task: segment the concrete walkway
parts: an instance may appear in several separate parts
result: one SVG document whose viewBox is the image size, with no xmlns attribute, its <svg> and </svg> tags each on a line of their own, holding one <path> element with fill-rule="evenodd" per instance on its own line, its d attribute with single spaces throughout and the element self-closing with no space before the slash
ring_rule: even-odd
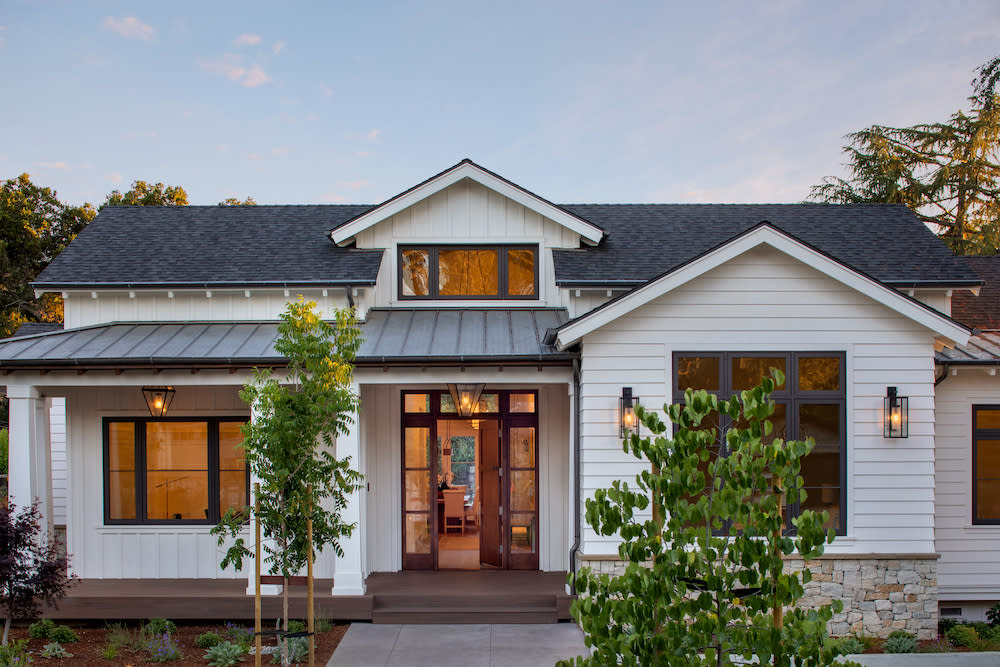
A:
<svg viewBox="0 0 1000 667">
<path fill-rule="evenodd" d="M 395 666 L 418 667 L 552 667 L 557 661 L 586 653 L 582 632 L 574 623 L 544 624 L 446 625 L 414 625 L 353 623 L 329 661 L 326 667 L 386 667 Z"/>
</svg>

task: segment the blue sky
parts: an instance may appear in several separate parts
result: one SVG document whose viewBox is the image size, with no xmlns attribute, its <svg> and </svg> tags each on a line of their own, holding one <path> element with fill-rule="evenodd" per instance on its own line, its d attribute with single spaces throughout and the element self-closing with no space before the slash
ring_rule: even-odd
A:
<svg viewBox="0 0 1000 667">
<path fill-rule="evenodd" d="M 1000 52 L 1000 3 L 993 1 L 682 3 L 628 1 L 524 2 L 152 2 L 0 0 L 0 71 L 4 72 L 0 110 L 0 179 L 28 172 L 36 184 L 52 186 L 64 202 L 101 202 L 110 191 L 140 179 L 184 186 L 192 204 L 214 204 L 227 196 L 254 197 L 258 203 L 376 203 L 467 157 L 555 202 L 792 202 L 802 200 L 823 175 L 841 173 L 843 135 L 874 123 L 902 125 L 941 120 L 966 105 L 975 68 Z"/>
</svg>

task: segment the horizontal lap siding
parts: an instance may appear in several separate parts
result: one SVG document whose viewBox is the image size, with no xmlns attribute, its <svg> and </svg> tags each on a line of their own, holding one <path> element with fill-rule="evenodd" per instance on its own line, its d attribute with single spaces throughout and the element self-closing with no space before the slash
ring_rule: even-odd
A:
<svg viewBox="0 0 1000 667">
<path fill-rule="evenodd" d="M 988 375 L 986 369 L 963 369 L 955 376 L 947 377 L 937 388 L 936 528 L 937 549 L 941 556 L 938 566 L 939 593 L 942 600 L 995 600 L 1000 594 L 1000 526 L 972 526 L 972 406 L 979 404 L 1000 404 L 1000 377 Z"/>
<path fill-rule="evenodd" d="M 357 248 L 393 248 L 395 244 L 424 243 L 473 244 L 496 244 L 541 243 L 539 282 L 540 300 L 535 305 L 562 306 L 562 296 L 555 287 L 555 279 L 550 248 L 579 248 L 579 237 L 576 233 L 467 178 L 446 188 L 357 234 Z M 396 297 L 395 257 L 387 250 L 381 266 L 371 306 L 385 307 L 391 305 Z M 421 302 L 407 301 L 406 305 L 421 305 Z"/>
<path fill-rule="evenodd" d="M 296 300 L 301 292 L 308 300 L 315 301 L 323 313 L 330 313 L 335 308 L 342 308 L 348 305 L 345 292 L 342 288 L 330 288 L 325 298 L 319 290 L 298 290 L 291 288 L 286 298 L 283 290 L 251 290 L 248 298 L 243 290 L 212 290 L 212 298 L 207 298 L 205 290 L 175 290 L 173 299 L 162 289 L 147 292 L 137 289 L 135 298 L 130 298 L 127 292 L 98 292 L 98 298 L 92 298 L 90 292 L 71 292 L 64 305 L 66 329 L 110 322 L 153 321 L 249 321 L 276 320 L 285 309 L 287 302 Z"/>
<path fill-rule="evenodd" d="M 209 532 L 211 526 L 105 526 L 103 515 L 103 463 L 102 418 L 106 416 L 149 416 L 138 387 L 121 388 L 91 388 L 66 391 L 67 447 L 70 474 L 69 483 L 70 515 L 67 528 L 68 547 L 72 571 L 82 578 L 246 578 L 248 571 L 222 570 L 219 566 L 225 552 Z M 237 395 L 238 387 L 194 387 L 179 387 L 171 411 L 171 416 L 238 416 L 247 414 L 246 408 Z"/>
<path fill-rule="evenodd" d="M 759 247 L 584 337 L 582 363 L 582 483 L 584 499 L 617 478 L 631 481 L 641 468 L 631 456 L 623 453 L 617 434 L 617 402 L 623 386 L 631 386 L 644 407 L 661 409 L 670 394 L 673 351 L 844 351 L 847 357 L 848 535 L 828 550 L 832 553 L 929 553 L 934 551 L 934 456 L 933 335 L 927 330 L 810 267 L 773 250 Z M 910 438 L 903 440 L 882 439 L 882 402 L 888 385 L 898 386 L 902 395 L 910 396 Z M 589 554 L 614 553 L 617 542 L 585 529 L 583 552 Z"/>
</svg>

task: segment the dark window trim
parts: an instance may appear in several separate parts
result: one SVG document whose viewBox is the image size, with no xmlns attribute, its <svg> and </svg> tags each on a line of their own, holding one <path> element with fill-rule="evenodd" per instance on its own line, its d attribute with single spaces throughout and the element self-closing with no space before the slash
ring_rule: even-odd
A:
<svg viewBox="0 0 1000 667">
<path fill-rule="evenodd" d="M 110 526 L 126 525 L 193 526 L 216 525 L 220 519 L 220 481 L 219 424 L 226 422 L 246 423 L 250 419 L 245 416 L 204 417 L 199 416 L 156 417 L 104 417 L 102 425 L 104 524 Z M 146 494 L 147 479 L 146 456 L 146 424 L 157 422 L 203 422 L 207 423 L 208 453 L 208 491 L 209 517 L 205 519 L 147 519 Z M 110 514 L 110 429 L 111 423 L 132 423 L 134 428 L 135 494 L 135 519 L 111 519 Z M 248 465 L 246 473 L 247 494 L 244 502 L 249 505 L 250 473 Z"/>
<path fill-rule="evenodd" d="M 839 524 L 835 529 L 838 536 L 847 535 L 847 426 L 846 353 L 826 350 L 785 352 L 771 351 L 726 351 L 708 350 L 704 351 L 678 351 L 673 353 L 671 384 L 673 403 L 683 402 L 684 392 L 678 388 L 678 359 L 682 357 L 718 357 L 720 361 L 720 390 L 709 392 L 723 399 L 733 396 L 732 382 L 731 361 L 733 357 L 782 357 L 786 358 L 785 389 L 772 394 L 773 402 L 786 404 L 786 438 L 798 438 L 798 409 L 801 404 L 840 404 L 840 505 Z M 798 389 L 798 360 L 802 357 L 826 357 L 839 359 L 839 381 L 840 391 L 814 391 Z M 801 510 L 800 503 L 789 504 L 789 520 Z M 720 423 L 720 449 L 724 448 L 724 442 L 721 438 L 722 432 L 729 426 L 728 419 Z"/>
<path fill-rule="evenodd" d="M 399 300 L 425 301 L 430 300 L 477 301 L 539 300 L 539 273 L 540 255 L 538 246 L 531 244 L 406 244 L 397 246 L 396 260 L 397 272 L 397 295 Z M 440 250 L 498 250 L 498 295 L 439 295 L 438 270 L 438 254 Z M 535 256 L 534 269 L 534 293 L 530 295 L 511 295 L 507 293 L 508 285 L 507 250 L 532 250 Z M 428 250 L 428 280 L 429 294 L 425 296 L 419 295 L 405 295 L 403 289 L 403 252 L 410 250 Z"/>
<path fill-rule="evenodd" d="M 977 451 L 979 439 L 995 439 L 1000 440 L 1000 429 L 976 428 L 976 413 L 981 410 L 1000 410 L 1000 405 L 994 404 L 973 404 L 972 409 L 972 451 L 971 482 L 970 487 L 971 491 L 972 525 L 984 525 L 995 526 L 1000 525 L 1000 517 L 978 519 L 978 478 Z"/>
</svg>

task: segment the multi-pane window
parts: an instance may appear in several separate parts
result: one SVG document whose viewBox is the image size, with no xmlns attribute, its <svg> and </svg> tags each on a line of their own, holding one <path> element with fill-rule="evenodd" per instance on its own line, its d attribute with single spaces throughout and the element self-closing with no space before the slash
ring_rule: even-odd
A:
<svg viewBox="0 0 1000 667">
<path fill-rule="evenodd" d="M 807 498 L 803 503 L 790 505 L 788 509 L 793 516 L 803 509 L 830 512 L 827 527 L 834 527 L 840 535 L 846 533 L 846 401 L 844 355 L 838 352 L 758 353 L 710 352 L 674 353 L 673 401 L 682 402 L 686 388 L 704 389 L 724 399 L 757 385 L 772 367 L 784 372 L 785 382 L 774 390 L 775 411 L 771 418 L 773 428 L 771 438 L 814 439 L 817 445 L 801 465 Z M 719 427 L 720 439 L 713 452 L 718 455 L 725 443 L 720 434 L 731 424 L 717 417 L 714 424 Z"/>
<path fill-rule="evenodd" d="M 973 406 L 972 491 L 973 524 L 1000 525 L 1000 405 Z"/>
<path fill-rule="evenodd" d="M 104 421 L 105 520 L 108 524 L 165 523 L 215 524 L 228 509 L 245 507 L 248 503 L 249 476 L 243 449 L 241 428 L 246 420 L 238 418 L 117 419 L 109 418 Z"/>
<path fill-rule="evenodd" d="M 399 296 L 403 299 L 536 299 L 538 291 L 537 246 L 505 246 L 401 246 L 399 252 Z"/>
</svg>

